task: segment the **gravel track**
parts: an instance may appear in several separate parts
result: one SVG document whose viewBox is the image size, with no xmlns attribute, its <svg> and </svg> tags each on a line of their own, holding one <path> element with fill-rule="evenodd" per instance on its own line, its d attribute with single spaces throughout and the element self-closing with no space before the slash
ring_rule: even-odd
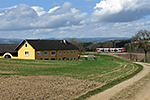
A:
<svg viewBox="0 0 150 100">
<path fill-rule="evenodd" d="M 141 87 L 141 85 L 138 85 L 142 88 L 141 90 L 137 92 L 135 88 L 135 86 L 132 90 L 133 90 L 132 92 L 136 94 L 133 97 L 129 95 L 131 95 L 130 91 L 128 91 L 124 88 L 127 88 L 132 85 L 136 82 L 139 81 L 148 74 L 149 74 L 150 70 L 150 64 L 148 64 L 136 62 L 137 63 L 143 65 L 143 70 L 136 75 L 134 77 L 119 84 L 114 86 L 114 87 L 111 88 L 106 90 L 105 91 L 90 97 L 91 98 L 89 98 L 86 100 L 150 100 L 150 86 L 149 88 L 150 84 L 150 80 L 148 83 L 149 84 L 144 85 L 142 85 L 146 87 Z M 128 96 L 126 96 L 130 98 L 125 98 L 121 97 L 123 98 L 121 99 L 122 98 L 120 97 L 125 95 L 122 93 L 127 93 L 125 92 L 130 92 L 127 94 Z M 141 82 L 141 83 L 145 84 L 142 82 Z M 118 99 L 116 98 L 117 96 L 118 98 Z M 132 89 L 128 89 L 130 90 Z M 114 96 L 116 97 L 113 97 Z"/>
</svg>

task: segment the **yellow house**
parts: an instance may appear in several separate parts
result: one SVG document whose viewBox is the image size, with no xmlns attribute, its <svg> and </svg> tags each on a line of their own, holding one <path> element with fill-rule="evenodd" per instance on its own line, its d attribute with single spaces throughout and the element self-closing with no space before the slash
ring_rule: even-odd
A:
<svg viewBox="0 0 150 100">
<path fill-rule="evenodd" d="M 52 60 L 78 60 L 78 52 L 79 52 L 77 47 L 73 45 L 66 40 L 38 40 L 40 39 L 36 40 L 31 40 L 25 39 L 27 40 L 23 40 L 15 49 L 15 51 L 19 52 L 18 53 L 16 58 L 15 56 L 15 58 L 20 59 L 35 59 Z M 9 58 L 14 58 L 11 54 L 11 53 L 8 52 L 11 57 Z M 3 57 L 3 58 L 7 58 L 5 57 L 4 56 L 5 55 L 7 54 L 5 54 L 4 53 Z"/>
</svg>

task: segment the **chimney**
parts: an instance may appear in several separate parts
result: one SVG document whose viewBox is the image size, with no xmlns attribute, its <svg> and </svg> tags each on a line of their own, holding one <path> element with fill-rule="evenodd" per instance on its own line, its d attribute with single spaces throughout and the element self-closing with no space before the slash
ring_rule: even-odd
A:
<svg viewBox="0 0 150 100">
<path fill-rule="evenodd" d="M 64 44 L 68 45 L 67 44 L 67 43 L 65 39 L 63 40 Z"/>
</svg>

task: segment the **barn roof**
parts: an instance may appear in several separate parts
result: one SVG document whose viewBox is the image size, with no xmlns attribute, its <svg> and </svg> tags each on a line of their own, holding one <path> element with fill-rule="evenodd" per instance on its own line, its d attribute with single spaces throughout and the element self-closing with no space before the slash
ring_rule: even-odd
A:
<svg viewBox="0 0 150 100">
<path fill-rule="evenodd" d="M 16 50 L 15 49 L 18 44 L 0 44 L 0 53 L 9 52 L 16 52 Z"/>
<path fill-rule="evenodd" d="M 0 44 L 0 56 L 2 56 L 7 52 L 11 53 L 13 56 L 17 56 L 18 55 L 16 50 L 15 49 L 18 44 Z"/>
<path fill-rule="evenodd" d="M 31 40 L 27 39 L 23 41 L 17 46 L 16 50 L 18 50 L 21 45 L 26 41 L 28 43 L 36 50 L 68 50 L 73 49 L 77 49 L 79 48 L 75 46 L 70 43 L 66 40 L 42 40 L 36 39 L 38 40 Z"/>
</svg>

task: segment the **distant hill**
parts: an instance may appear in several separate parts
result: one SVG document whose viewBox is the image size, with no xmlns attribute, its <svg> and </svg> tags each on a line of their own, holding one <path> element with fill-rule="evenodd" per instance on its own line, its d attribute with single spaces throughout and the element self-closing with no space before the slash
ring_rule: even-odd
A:
<svg viewBox="0 0 150 100">
<path fill-rule="evenodd" d="M 10 39 L 0 38 L 0 44 L 18 44 L 23 40 L 21 39 Z"/>
<path fill-rule="evenodd" d="M 87 42 L 91 42 L 96 43 L 108 41 L 113 40 L 111 41 L 116 40 L 129 39 L 131 38 L 128 37 L 102 37 L 98 38 L 77 38 L 76 37 L 77 41 Z M 12 39 L 0 38 L 0 44 L 18 44 L 23 40 L 21 39 Z M 47 38 L 47 40 L 60 40 L 62 39 L 56 38 Z M 65 39 L 69 40 L 71 38 L 62 38 Z"/>
<path fill-rule="evenodd" d="M 77 38 L 78 41 L 87 42 L 91 42 L 96 43 L 108 41 L 120 40 L 127 39 L 131 39 L 128 37 L 101 37 L 99 38 Z"/>
</svg>

